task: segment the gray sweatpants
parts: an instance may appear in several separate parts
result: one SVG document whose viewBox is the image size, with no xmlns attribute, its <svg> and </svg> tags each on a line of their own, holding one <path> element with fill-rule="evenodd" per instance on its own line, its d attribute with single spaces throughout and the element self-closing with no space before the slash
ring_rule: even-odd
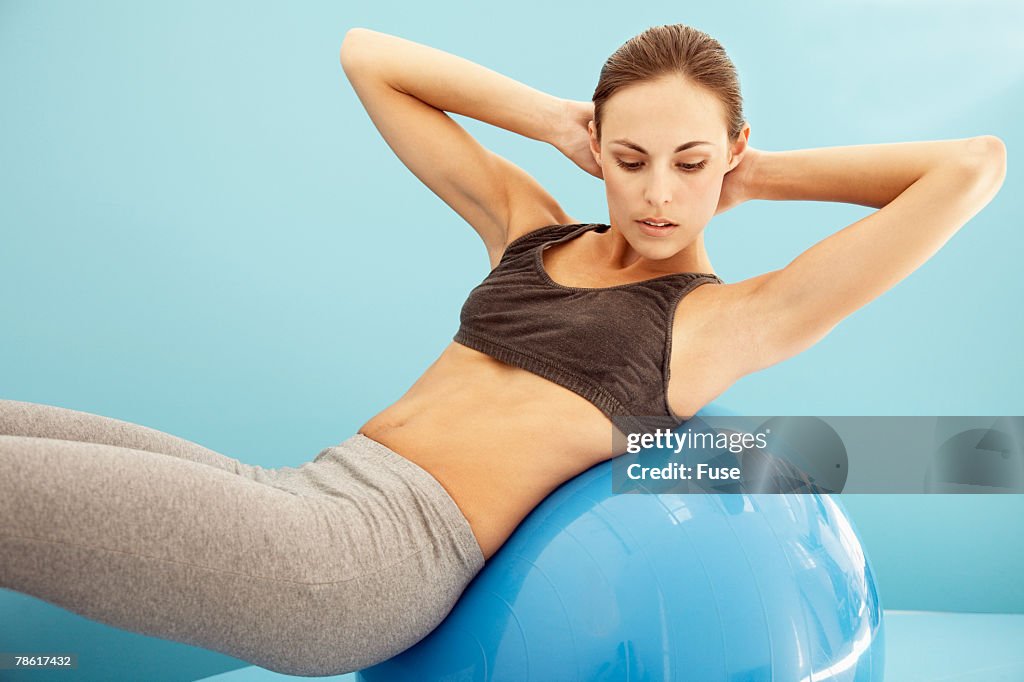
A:
<svg viewBox="0 0 1024 682">
<path fill-rule="evenodd" d="M 485 561 L 466 518 L 439 482 L 423 469 L 367 436 L 357 434 L 298 467 L 265 468 L 244 463 L 157 430 L 93 414 L 34 403 L 0 400 L 0 587 L 17 590 L 108 625 L 222 652 L 277 672 L 309 676 L 343 674 L 387 659 L 422 639 L 443 620 Z"/>
</svg>

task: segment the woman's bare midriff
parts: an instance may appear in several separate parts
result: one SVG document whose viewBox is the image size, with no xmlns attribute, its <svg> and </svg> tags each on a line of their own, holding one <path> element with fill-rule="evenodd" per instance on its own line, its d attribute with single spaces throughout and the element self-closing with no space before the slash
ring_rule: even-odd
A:
<svg viewBox="0 0 1024 682">
<path fill-rule="evenodd" d="M 614 424 L 596 406 L 572 391 L 528 371 L 504 363 L 454 341 L 400 399 L 368 421 L 358 430 L 431 473 L 450 494 L 469 522 L 485 558 L 490 559 L 533 508 L 565 481 L 620 453 L 613 451 Z M 675 366 L 676 359 L 695 360 L 707 369 L 710 356 L 692 336 L 673 331 L 672 382 L 686 385 L 685 398 L 672 405 L 678 415 L 691 415 L 727 387 L 708 377 L 706 372 L 688 373 Z M 585 287 L 600 287 L 628 283 L 597 278 L 594 267 L 572 263 L 575 257 L 567 247 L 578 249 L 587 236 L 546 251 L 545 268 L 554 281 Z M 700 329 L 702 344 L 719 347 L 706 320 L 725 319 L 718 299 L 727 286 L 698 287 L 675 312 L 686 317 L 689 329 Z M 563 218 L 563 223 L 576 224 L 575 220 Z M 693 351 L 688 359 L 683 350 Z M 735 299 L 727 303 L 736 309 Z"/>
<path fill-rule="evenodd" d="M 574 392 L 527 371 L 503 363 L 454 341 L 401 398 L 365 423 L 358 432 L 382 444 L 431 473 L 449 493 L 468 520 L 486 560 L 490 558 L 534 507 L 566 480 L 613 456 L 613 424 L 598 408 Z"/>
</svg>

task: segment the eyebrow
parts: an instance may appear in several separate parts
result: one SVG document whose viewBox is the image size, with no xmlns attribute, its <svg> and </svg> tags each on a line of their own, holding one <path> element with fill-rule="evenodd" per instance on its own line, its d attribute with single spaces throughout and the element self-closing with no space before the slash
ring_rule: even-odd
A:
<svg viewBox="0 0 1024 682">
<path fill-rule="evenodd" d="M 673 153 L 677 153 L 701 144 L 714 146 L 709 141 L 691 141 L 677 146 L 673 152 Z M 640 146 L 626 139 L 613 140 L 613 144 L 619 144 L 630 148 L 644 154 L 648 152 Z"/>
</svg>

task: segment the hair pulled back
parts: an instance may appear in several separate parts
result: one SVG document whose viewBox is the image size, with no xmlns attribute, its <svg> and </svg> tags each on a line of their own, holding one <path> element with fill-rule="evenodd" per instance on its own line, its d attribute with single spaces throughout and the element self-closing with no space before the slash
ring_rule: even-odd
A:
<svg viewBox="0 0 1024 682">
<path fill-rule="evenodd" d="M 745 124 L 739 80 L 735 66 L 720 43 L 704 32 L 683 24 L 672 24 L 651 27 L 627 41 L 607 59 L 601 70 L 599 80 L 593 95 L 594 117 L 597 138 L 600 140 L 603 110 L 610 97 L 621 88 L 668 75 L 679 75 L 696 85 L 714 94 L 724 105 L 728 142 L 736 142 Z"/>
</svg>

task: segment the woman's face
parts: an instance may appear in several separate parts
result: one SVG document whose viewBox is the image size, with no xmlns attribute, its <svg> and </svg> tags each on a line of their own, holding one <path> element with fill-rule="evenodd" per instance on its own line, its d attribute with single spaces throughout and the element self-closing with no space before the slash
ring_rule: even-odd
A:
<svg viewBox="0 0 1024 682">
<path fill-rule="evenodd" d="M 647 258 L 657 260 L 670 257 L 692 243 L 715 213 L 725 174 L 739 163 L 728 146 L 724 107 L 713 94 L 674 75 L 624 87 L 608 99 L 603 110 L 601 141 L 598 145 L 594 123 L 590 123 L 591 149 L 602 169 L 611 221 L 635 250 Z M 661 230 L 644 226 L 640 221 L 646 218 L 664 219 L 676 225 Z"/>
</svg>

